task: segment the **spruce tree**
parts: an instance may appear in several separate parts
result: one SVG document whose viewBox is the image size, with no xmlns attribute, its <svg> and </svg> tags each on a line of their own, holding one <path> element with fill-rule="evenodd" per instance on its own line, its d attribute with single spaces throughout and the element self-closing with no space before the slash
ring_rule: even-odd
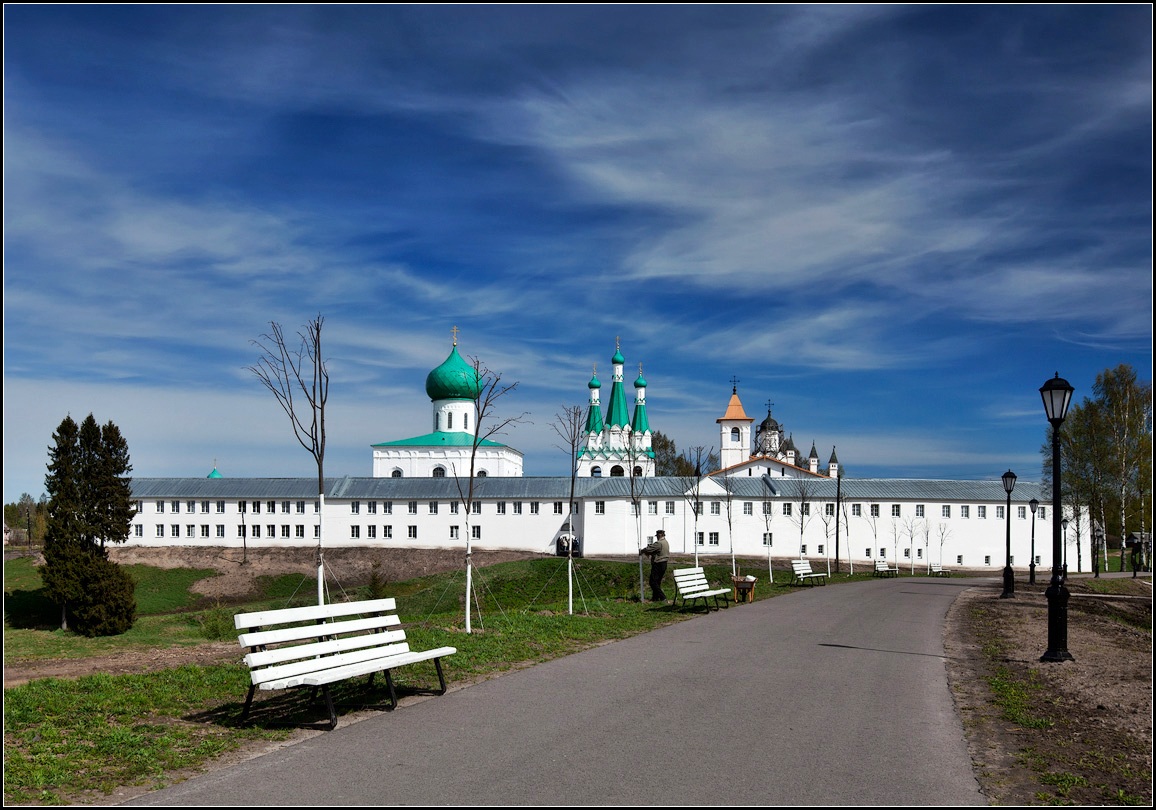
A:
<svg viewBox="0 0 1156 810">
<path fill-rule="evenodd" d="M 104 543 L 126 541 L 133 513 L 127 444 L 112 421 L 101 430 L 91 413 L 80 427 L 67 415 L 54 434 L 54 446 L 49 448 L 50 461 L 45 481 L 48 498 L 48 521 L 41 572 L 47 597 L 61 606 L 61 627 L 68 630 L 70 618 L 76 631 L 90 636 L 118 634 L 130 628 L 135 618 L 135 599 L 131 577 L 108 559 Z"/>
<path fill-rule="evenodd" d="M 66 416 L 53 435 L 54 444 L 49 450 L 48 474 L 45 479 L 45 488 L 49 503 L 44 550 L 45 564 L 40 568 L 46 596 L 61 607 L 61 629 L 68 629 L 68 606 L 82 596 L 81 571 L 83 564 L 82 532 L 79 525 L 81 506 L 78 463 L 79 445 L 79 428 L 70 416 Z"/>
</svg>

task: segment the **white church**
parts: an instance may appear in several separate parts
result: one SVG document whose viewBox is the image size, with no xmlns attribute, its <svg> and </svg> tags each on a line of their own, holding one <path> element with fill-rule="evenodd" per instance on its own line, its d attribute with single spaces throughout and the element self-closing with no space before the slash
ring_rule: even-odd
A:
<svg viewBox="0 0 1156 810">
<path fill-rule="evenodd" d="M 804 459 L 769 411 L 754 433 L 735 385 L 717 421 L 721 469 L 687 477 L 657 476 L 646 402 L 647 383 L 639 365 L 631 413 L 624 378 L 625 359 L 616 343 L 609 398 L 604 411 L 596 369 L 588 385 L 589 403 L 581 444 L 575 462 L 578 473 L 572 506 L 570 477 L 525 477 L 522 453 L 501 443 L 482 440 L 473 454 L 482 384 L 475 369 L 459 355 L 456 338 L 447 359 L 427 375 L 426 392 L 431 404 L 430 434 L 373 444 L 371 477 L 327 477 L 322 516 L 314 478 L 227 478 L 214 469 L 206 478 L 133 478 L 134 515 L 128 544 L 144 546 L 244 546 L 351 547 L 464 548 L 467 532 L 473 548 L 555 554 L 563 538 L 574 536 L 577 551 L 586 556 L 632 556 L 663 528 L 675 555 L 809 559 L 816 570 L 839 559 L 845 565 L 871 565 L 875 559 L 918 573 L 933 565 L 997 571 L 1004 567 L 1008 498 L 1001 481 L 841 478 L 834 447 L 824 467 L 813 445 Z M 1010 497 L 1012 566 L 1025 570 L 1032 558 L 1046 577 L 1052 564 L 1052 510 L 1038 484 L 1019 482 Z M 1069 568 L 1090 564 L 1087 515 L 1062 515 L 1071 519 L 1064 532 Z M 472 455 L 474 484 L 468 519 L 462 478 L 469 476 Z"/>
</svg>

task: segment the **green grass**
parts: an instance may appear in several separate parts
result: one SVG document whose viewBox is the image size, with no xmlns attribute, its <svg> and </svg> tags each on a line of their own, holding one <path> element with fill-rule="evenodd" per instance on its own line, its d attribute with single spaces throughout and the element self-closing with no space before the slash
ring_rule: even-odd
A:
<svg viewBox="0 0 1156 810">
<path fill-rule="evenodd" d="M 144 674 L 37 680 L 5 691 L 5 803 L 44 804 L 95 802 L 119 786 L 164 786 L 178 770 L 193 768 L 252 740 L 283 737 L 288 726 L 323 721 L 325 711 L 307 703 L 308 690 L 289 690 L 258 698 L 249 726 L 237 723 L 249 683 L 246 668 L 239 663 L 214 666 L 187 666 Z M 472 634 L 464 633 L 464 571 L 383 585 L 387 595 L 397 597 L 408 636 L 416 648 L 452 645 L 459 651 L 442 663 L 449 682 L 488 676 L 694 617 L 695 613 L 640 601 L 638 564 L 581 559 L 575 561 L 574 615 L 568 612 L 565 560 L 544 558 L 474 569 L 477 602 L 472 613 Z M 137 588 L 138 620 L 131 630 L 118 637 L 86 638 L 59 630 L 59 611 L 42 596 L 39 573 L 24 557 L 5 564 L 5 663 L 26 659 L 73 658 L 202 643 L 207 639 L 235 639 L 234 613 L 312 603 L 316 597 L 315 579 L 299 575 L 256 578 L 252 597 L 241 604 L 209 603 L 191 592 L 191 585 L 212 571 L 129 566 Z M 381 687 L 369 688 L 361 681 L 338 684 L 333 693 L 341 714 L 353 708 L 381 706 L 386 700 Z M 744 560 L 742 570 L 760 577 L 755 594 L 759 601 L 798 589 L 788 586 L 789 573 L 775 571 L 776 583 L 767 583 L 766 565 Z M 394 678 L 400 690 L 436 687 L 433 664 L 402 668 Z M 730 562 L 704 565 L 709 580 L 720 585 L 729 584 Z M 368 584 L 341 596 L 368 599 Z M 835 581 L 871 579 L 869 572 Z M 668 596 L 676 590 L 668 573 Z M 672 568 L 694 563 L 678 560 Z"/>
<path fill-rule="evenodd" d="M 222 696 L 244 694 L 248 682 L 244 666 L 208 667 L 187 666 L 141 675 L 97 675 L 74 679 L 42 679 L 5 691 L 5 803 L 65 804 L 98 794 L 107 794 L 119 786 L 164 785 L 167 774 L 201 764 L 252 739 L 283 739 L 289 731 L 239 727 L 229 724 L 197 720 L 219 704 Z"/>
</svg>

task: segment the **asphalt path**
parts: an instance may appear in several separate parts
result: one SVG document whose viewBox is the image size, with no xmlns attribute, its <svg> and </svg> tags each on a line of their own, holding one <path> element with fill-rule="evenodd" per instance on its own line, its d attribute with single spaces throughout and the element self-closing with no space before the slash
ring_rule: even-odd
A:
<svg viewBox="0 0 1156 810">
<path fill-rule="evenodd" d="M 460 689 L 351 724 L 251 760 L 133 799 L 137 805 L 630 805 L 984 805 L 946 679 L 943 630 L 947 607 L 964 588 L 994 580 L 905 577 L 798 589 L 795 593 L 726 609 Z"/>
</svg>

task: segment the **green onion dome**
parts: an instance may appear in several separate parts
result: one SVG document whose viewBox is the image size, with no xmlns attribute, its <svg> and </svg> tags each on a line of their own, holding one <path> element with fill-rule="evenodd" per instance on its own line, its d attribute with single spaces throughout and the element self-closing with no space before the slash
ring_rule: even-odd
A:
<svg viewBox="0 0 1156 810">
<path fill-rule="evenodd" d="M 616 348 L 616 352 L 612 358 L 612 363 L 618 365 L 624 364 L 624 358 L 619 349 Z"/>
<path fill-rule="evenodd" d="M 455 344 L 450 354 L 444 362 L 429 373 L 426 380 L 426 392 L 432 401 L 448 399 L 477 400 L 482 390 L 482 382 L 475 368 L 465 361 L 458 353 Z"/>
<path fill-rule="evenodd" d="M 636 389 L 640 388 L 644 388 L 648 385 L 640 370 L 638 378 L 634 381 L 634 386 Z"/>
<path fill-rule="evenodd" d="M 588 384 L 588 388 L 592 390 L 596 389 L 600 389 L 602 385 L 595 374 L 591 379 Z"/>
</svg>

